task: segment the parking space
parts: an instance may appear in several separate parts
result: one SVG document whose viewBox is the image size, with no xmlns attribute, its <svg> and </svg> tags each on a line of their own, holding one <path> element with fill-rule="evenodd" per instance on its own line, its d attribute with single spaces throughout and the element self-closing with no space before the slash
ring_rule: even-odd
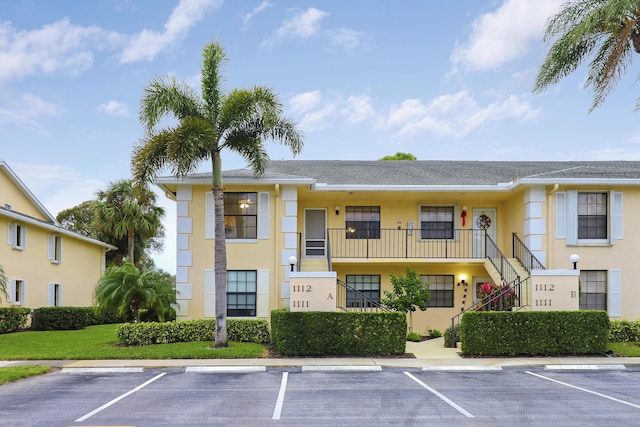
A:
<svg viewBox="0 0 640 427">
<path fill-rule="evenodd" d="M 121 374 L 98 373 L 68 374 L 57 373 L 0 386 L 0 419 L 4 425 L 33 426 L 127 425 L 134 426 L 191 425 L 371 425 L 540 425 L 634 425 L 640 415 L 640 371 L 632 369 L 621 371 L 546 371 L 542 368 L 524 369 L 506 369 L 494 372 L 446 372 L 397 369 L 385 369 L 380 372 L 303 372 L 299 369 L 271 369 L 258 373 L 189 373 L 177 368 Z"/>
</svg>

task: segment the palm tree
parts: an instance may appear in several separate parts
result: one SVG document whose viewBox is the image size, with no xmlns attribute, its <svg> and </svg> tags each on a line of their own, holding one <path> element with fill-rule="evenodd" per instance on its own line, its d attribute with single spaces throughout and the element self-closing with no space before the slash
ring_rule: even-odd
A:
<svg viewBox="0 0 640 427">
<path fill-rule="evenodd" d="M 0 297 L 1 297 L 4 296 L 5 300 L 8 298 L 7 285 L 7 278 L 4 269 L 2 265 L 0 265 Z M 2 299 L 0 298 L 0 302 L 2 302 Z"/>
<path fill-rule="evenodd" d="M 155 78 L 145 87 L 139 113 L 139 117 L 147 133 L 134 148 L 132 159 L 132 173 L 136 184 L 146 184 L 153 180 L 159 171 L 167 166 L 175 176 L 182 177 L 195 170 L 201 162 L 211 160 L 212 186 L 215 208 L 215 248 L 214 253 L 216 330 L 215 347 L 227 347 L 226 320 L 227 263 L 225 239 L 221 152 L 226 149 L 239 153 L 249 164 L 256 176 L 263 174 L 269 159 L 263 143 L 265 139 L 275 140 L 290 148 L 293 154 L 297 155 L 303 147 L 302 135 L 291 120 L 282 116 L 282 106 L 277 97 L 269 88 L 258 86 L 248 89 L 236 89 L 226 92 L 222 86 L 222 66 L 226 59 L 225 51 L 219 42 L 215 41 L 203 46 L 202 97 L 186 85 L 170 77 Z M 177 126 L 156 129 L 160 119 L 167 116 L 177 119 Z"/>
<path fill-rule="evenodd" d="M 154 270 L 142 271 L 131 262 L 126 262 L 119 266 L 112 266 L 107 269 L 104 275 L 99 281 L 94 291 L 94 305 L 98 314 L 113 312 L 120 317 L 126 317 L 137 322 L 140 320 L 139 312 L 141 308 L 148 308 L 153 310 L 163 322 L 165 316 L 172 310 L 171 305 L 176 302 L 175 291 L 170 283 Z"/>
<path fill-rule="evenodd" d="M 564 3 L 560 11 L 548 21 L 544 39 L 546 43 L 555 40 L 537 76 L 533 92 L 543 92 L 549 85 L 557 83 L 576 69 L 585 59 L 597 50 L 589 65 L 589 71 L 583 87 L 593 89 L 594 95 L 591 111 L 601 104 L 623 75 L 627 67 L 631 64 L 633 52 L 640 53 L 640 2 L 636 0 L 575 0 Z M 640 110 L 640 98 L 636 103 L 636 110 Z"/>
<path fill-rule="evenodd" d="M 151 238 L 163 232 L 161 220 L 164 215 L 164 209 L 156 206 L 157 197 L 148 187 L 142 186 L 134 188 L 130 180 L 122 180 L 111 184 L 106 191 L 98 191 L 98 202 L 95 206 L 95 216 L 96 224 L 99 230 L 118 239 L 127 238 L 128 258 L 130 262 L 135 263 L 135 241 L 136 235 L 145 238 Z"/>
</svg>

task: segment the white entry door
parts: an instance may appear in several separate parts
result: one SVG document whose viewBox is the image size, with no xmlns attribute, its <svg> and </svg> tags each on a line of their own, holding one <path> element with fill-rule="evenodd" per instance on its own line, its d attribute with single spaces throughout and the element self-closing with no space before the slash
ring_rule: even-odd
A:
<svg viewBox="0 0 640 427">
<path fill-rule="evenodd" d="M 305 209 L 305 256 L 326 257 L 326 209 Z"/>
<path fill-rule="evenodd" d="M 486 256 L 485 239 L 483 231 L 484 229 L 494 242 L 496 241 L 496 208 L 473 208 L 473 233 L 474 237 L 473 242 L 473 256 L 477 258 L 482 258 Z"/>
</svg>

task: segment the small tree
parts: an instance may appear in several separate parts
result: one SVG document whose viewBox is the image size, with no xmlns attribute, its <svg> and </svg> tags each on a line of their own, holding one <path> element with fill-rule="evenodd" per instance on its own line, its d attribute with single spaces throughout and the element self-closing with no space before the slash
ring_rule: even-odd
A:
<svg viewBox="0 0 640 427">
<path fill-rule="evenodd" d="M 424 312 L 427 309 L 430 298 L 429 283 L 422 283 L 421 279 L 417 272 L 411 268 L 406 267 L 406 277 L 392 273 L 390 279 L 393 286 L 393 292 L 385 291 L 385 296 L 381 300 L 381 304 L 393 310 L 406 313 L 409 313 L 409 331 L 413 333 L 413 324 L 412 313 L 419 309 Z"/>
<path fill-rule="evenodd" d="M 388 155 L 378 160 L 388 161 L 386 160 L 410 160 L 415 161 L 416 157 L 412 154 L 410 153 L 398 152 L 394 155 Z"/>
</svg>

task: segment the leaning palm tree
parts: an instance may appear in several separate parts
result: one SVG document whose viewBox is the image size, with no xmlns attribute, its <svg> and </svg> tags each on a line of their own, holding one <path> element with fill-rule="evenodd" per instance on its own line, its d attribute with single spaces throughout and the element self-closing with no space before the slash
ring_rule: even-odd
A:
<svg viewBox="0 0 640 427">
<path fill-rule="evenodd" d="M 8 297 L 7 286 L 7 279 L 3 266 L 0 265 L 0 303 L 2 302 L 2 298 L 4 295 L 5 301 Z"/>
<path fill-rule="evenodd" d="M 564 3 L 560 11 L 548 21 L 544 38 L 545 42 L 555 41 L 538 73 L 534 87 L 534 92 L 542 92 L 550 85 L 556 83 L 574 71 L 593 53 L 584 87 L 593 89 L 594 95 L 590 111 L 598 107 L 615 87 L 632 61 L 633 52 L 640 53 L 640 0 L 574 0 Z M 640 110 L 640 98 L 636 103 L 636 110 Z"/>
<path fill-rule="evenodd" d="M 163 232 L 161 221 L 164 215 L 164 209 L 155 205 L 157 197 L 148 187 L 142 186 L 134 188 L 130 180 L 123 180 L 110 184 L 107 190 L 98 192 L 98 201 L 95 205 L 95 220 L 98 230 L 117 239 L 127 238 L 128 260 L 134 264 L 135 244 L 136 235 L 145 238 L 154 237 Z"/>
<path fill-rule="evenodd" d="M 257 177 L 263 174 L 269 159 L 263 141 L 267 139 L 275 140 L 290 148 L 294 156 L 299 153 L 303 144 L 301 133 L 297 130 L 294 122 L 282 116 L 282 106 L 276 95 L 268 88 L 257 86 L 250 89 L 236 89 L 226 92 L 222 86 L 222 66 L 226 59 L 225 51 L 219 42 L 215 41 L 206 45 L 203 50 L 202 85 L 202 97 L 186 85 L 169 77 L 153 79 L 145 88 L 140 107 L 139 118 L 147 133 L 135 147 L 132 156 L 132 174 L 137 185 L 151 182 L 166 166 L 176 177 L 184 177 L 195 170 L 204 161 L 211 161 L 215 219 L 215 247 L 214 251 L 216 332 L 215 347 L 227 347 L 226 320 L 227 263 L 225 237 L 221 152 L 226 149 L 239 153 L 248 163 Z M 157 129 L 162 117 L 172 117 L 178 120 L 176 126 Z"/>
</svg>

